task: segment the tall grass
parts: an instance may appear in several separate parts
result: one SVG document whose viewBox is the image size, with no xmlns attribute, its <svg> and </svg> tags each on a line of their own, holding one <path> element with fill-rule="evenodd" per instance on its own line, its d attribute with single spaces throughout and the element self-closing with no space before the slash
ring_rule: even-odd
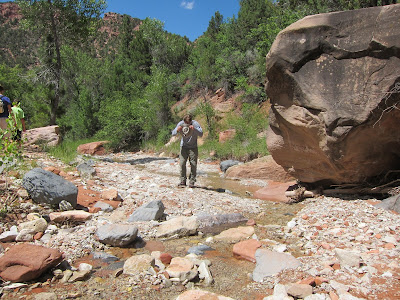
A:
<svg viewBox="0 0 400 300">
<path fill-rule="evenodd" d="M 77 155 L 77 149 L 79 145 L 92 142 L 98 140 L 94 138 L 88 138 L 90 139 L 72 140 L 66 140 L 62 141 L 59 145 L 45 149 L 50 155 L 55 157 L 63 162 L 68 164 L 72 162 L 76 159 Z"/>
</svg>

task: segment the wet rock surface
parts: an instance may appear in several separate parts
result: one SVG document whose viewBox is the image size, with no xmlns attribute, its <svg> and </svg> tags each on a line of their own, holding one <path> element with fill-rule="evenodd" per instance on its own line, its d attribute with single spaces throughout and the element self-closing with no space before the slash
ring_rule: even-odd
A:
<svg viewBox="0 0 400 300">
<path fill-rule="evenodd" d="M 41 153 L 26 153 L 40 168 L 51 168 L 78 187 L 78 209 L 91 216 L 86 219 L 67 218 L 57 222 L 48 216 L 61 211 L 45 205 L 34 203 L 27 195 L 19 198 L 19 207 L 11 214 L 0 220 L 1 246 L 7 252 L 15 245 L 33 244 L 63 252 L 64 259 L 62 263 L 49 269 L 40 276 L 32 280 L 12 284 L 6 281 L 0 281 L 0 299 L 178 299 L 191 299 L 202 296 L 217 299 L 394 299 L 400 298 L 399 214 L 376 207 L 377 199 L 343 199 L 320 196 L 291 205 L 266 201 L 242 196 L 236 191 L 269 186 L 266 181 L 240 179 L 229 183 L 233 192 L 221 192 L 222 186 L 211 185 L 216 173 L 221 177 L 217 184 L 225 183 L 218 164 L 200 162 L 197 188 L 177 188 L 179 162 L 174 159 L 162 159 L 146 153 L 128 153 L 112 154 L 93 158 L 96 172 L 93 177 L 81 176 L 74 166 L 64 164 Z M 153 201 L 162 201 L 164 217 L 146 221 L 129 221 L 130 216 Z M 110 230 L 106 231 L 108 240 L 99 238 L 98 230 L 135 226 L 136 237 L 125 244 L 125 237 L 109 236 Z M 23 228 L 32 228 L 31 239 L 23 242 L 14 241 Z M 20 190 L 21 179 L 12 178 L 11 190 Z M 100 201 L 111 203 L 113 210 L 93 206 Z M 265 273 L 272 263 L 275 270 L 273 274 Z M 172 222 L 176 229 L 161 229 Z M 268 259 L 269 255 L 282 258 L 282 264 L 276 259 Z M 41 228 L 46 220 L 48 228 Z M 84 162 L 78 160 L 75 166 Z"/>
</svg>

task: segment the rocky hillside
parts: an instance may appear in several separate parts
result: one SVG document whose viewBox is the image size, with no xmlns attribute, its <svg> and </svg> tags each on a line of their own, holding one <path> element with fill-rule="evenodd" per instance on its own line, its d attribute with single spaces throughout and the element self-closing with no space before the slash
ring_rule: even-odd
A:
<svg viewBox="0 0 400 300">
<path fill-rule="evenodd" d="M 36 53 L 39 46 L 40 37 L 34 35 L 30 32 L 22 28 L 20 22 L 22 18 L 18 5 L 13 2 L 7 2 L 5 3 L 0 3 L 0 39 L 2 42 L 0 46 L 0 58 L 3 63 L 11 67 L 18 65 L 22 67 L 27 67 L 37 63 L 38 58 Z M 120 29 L 123 23 L 124 16 L 116 13 L 109 12 L 105 13 L 99 28 L 98 33 L 93 42 L 97 50 L 98 56 L 103 57 L 113 53 L 118 46 L 116 39 L 120 33 Z M 127 16 L 134 31 L 137 27 L 142 21 L 138 19 Z"/>
</svg>

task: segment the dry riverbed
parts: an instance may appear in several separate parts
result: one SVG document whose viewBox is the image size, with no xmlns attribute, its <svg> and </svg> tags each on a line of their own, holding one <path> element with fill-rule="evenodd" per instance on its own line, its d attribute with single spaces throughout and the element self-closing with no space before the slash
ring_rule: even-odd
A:
<svg viewBox="0 0 400 300">
<path fill-rule="evenodd" d="M 39 152 L 27 153 L 28 159 L 35 160 L 37 165 L 44 168 L 49 167 L 65 171 L 68 180 L 92 192 L 94 199 L 97 193 L 111 189 L 117 190 L 122 202 L 114 211 L 97 213 L 84 224 L 62 224 L 58 233 L 46 244 L 63 252 L 67 261 L 74 267 L 85 261 L 93 266 L 93 271 L 86 280 L 63 284 L 49 273 L 23 287 L 11 289 L 4 288 L 2 299 L 35 299 L 44 293 L 49 293 L 59 299 L 174 299 L 187 290 L 195 288 L 204 290 L 235 299 L 262 299 L 272 294 L 278 283 L 289 285 L 298 282 L 309 282 L 313 287 L 314 299 L 334 299 L 339 296 L 343 299 L 400 299 L 399 232 L 400 218 L 397 214 L 374 207 L 375 199 L 342 199 L 322 196 L 291 205 L 268 202 L 252 198 L 252 193 L 258 188 L 266 186 L 266 182 L 258 180 L 224 180 L 218 164 L 210 162 L 199 162 L 197 188 L 177 188 L 178 178 L 178 161 L 172 158 L 163 158 L 145 153 L 121 153 L 93 158 L 97 175 L 91 178 L 82 178 L 74 167 L 64 164 Z M 302 263 L 298 268 L 286 270 L 257 282 L 251 280 L 256 263 L 234 257 L 231 244 L 213 241 L 214 233 L 202 233 L 181 238 L 157 239 L 156 235 L 159 222 L 136 222 L 140 236 L 145 242 L 128 248 L 119 248 L 103 245 L 94 238 L 94 230 L 103 223 L 124 223 L 133 211 L 142 205 L 154 200 L 162 200 L 167 218 L 206 214 L 241 213 L 245 218 L 255 220 L 253 239 L 259 240 L 265 249 L 278 249 L 297 258 Z M 205 252 L 199 259 L 209 260 L 214 283 L 208 286 L 194 283 L 185 284 L 177 283 L 167 286 L 153 274 L 143 274 L 139 276 L 116 275 L 125 260 L 133 255 L 148 254 L 155 250 L 168 253 L 173 257 L 185 257 L 189 248 L 200 244 L 208 245 L 215 250 Z M 0 221 L 1 231 L 9 230 L 10 226 L 24 221 L 29 211 L 18 210 L 19 215 L 9 216 Z M 119 261 L 109 263 L 93 258 L 93 251 L 103 251 L 119 257 Z M 337 249 L 343 250 L 345 255 L 355 254 L 359 265 L 348 265 L 338 253 Z M 13 177 L 12 188 L 19 189 L 21 180 Z M 30 202 L 30 198 L 21 198 L 25 202 Z M 13 244 L 4 244 L 5 249 Z M 44 207 L 42 214 L 48 213 Z"/>
</svg>

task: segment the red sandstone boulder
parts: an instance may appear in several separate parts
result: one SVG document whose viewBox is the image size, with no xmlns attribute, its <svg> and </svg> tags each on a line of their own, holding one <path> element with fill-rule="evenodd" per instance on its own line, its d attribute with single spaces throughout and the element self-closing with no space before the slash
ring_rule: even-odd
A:
<svg viewBox="0 0 400 300">
<path fill-rule="evenodd" d="M 253 160 L 247 163 L 233 166 L 227 169 L 226 173 L 226 177 L 235 178 L 248 178 L 268 180 L 284 182 L 292 181 L 295 179 L 285 171 L 282 166 L 278 165 L 270 155 Z"/>
<path fill-rule="evenodd" d="M 10 248 L 0 259 L 0 276 L 4 281 L 20 282 L 29 281 L 38 277 L 48 269 L 54 267 L 60 263 L 63 259 L 62 253 L 55 249 L 47 248 L 40 246 L 29 244 L 19 244 Z"/>
<path fill-rule="evenodd" d="M 103 155 L 107 152 L 106 151 L 104 147 L 104 144 L 108 143 L 108 141 L 97 141 L 99 142 L 95 142 L 79 145 L 77 149 L 77 152 L 81 154 L 96 155 Z"/>
<path fill-rule="evenodd" d="M 222 143 L 233 138 L 235 136 L 236 132 L 236 130 L 234 129 L 230 129 L 223 131 L 219 133 L 219 142 Z"/>
<path fill-rule="evenodd" d="M 266 58 L 266 73 L 267 77 L 266 92 L 271 100 L 270 123 L 267 139 L 268 149 L 277 163 L 281 165 L 293 176 L 303 182 L 313 183 L 318 182 L 324 185 L 350 183 L 363 183 L 367 180 L 400 167 L 400 132 L 398 128 L 400 117 L 400 110 L 396 107 L 400 100 L 400 60 L 398 55 L 400 47 L 399 31 L 400 25 L 400 4 L 308 16 L 292 24 L 278 34 Z"/>
</svg>

